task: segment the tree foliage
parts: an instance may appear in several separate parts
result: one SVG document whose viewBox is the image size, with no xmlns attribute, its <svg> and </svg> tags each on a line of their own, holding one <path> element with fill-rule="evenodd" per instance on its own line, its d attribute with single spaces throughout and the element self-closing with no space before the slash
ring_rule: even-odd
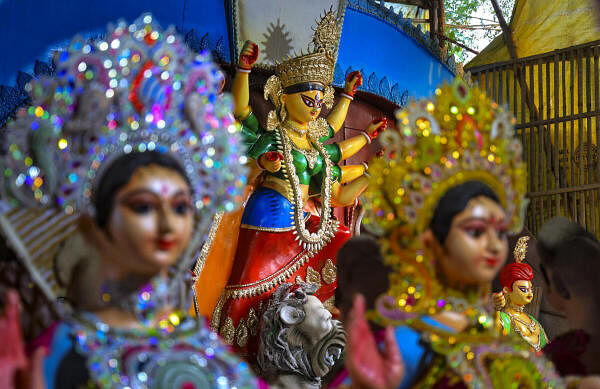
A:
<svg viewBox="0 0 600 389">
<path fill-rule="evenodd" d="M 471 48 L 479 47 L 478 43 L 482 40 L 489 42 L 497 35 L 501 33 L 499 23 L 490 0 L 445 0 L 444 4 L 445 10 L 446 36 Z M 474 55 L 459 46 L 450 44 L 449 47 L 450 52 L 456 55 L 458 61 L 463 62 Z M 507 22 L 508 23 L 512 14 L 515 0 L 497 0 Z"/>
</svg>

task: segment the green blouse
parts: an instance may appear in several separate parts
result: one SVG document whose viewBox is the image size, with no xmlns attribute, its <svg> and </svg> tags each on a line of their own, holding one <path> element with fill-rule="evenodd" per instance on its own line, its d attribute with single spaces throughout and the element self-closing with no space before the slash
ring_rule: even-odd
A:
<svg viewBox="0 0 600 389">
<path fill-rule="evenodd" d="M 536 323 L 540 330 L 540 345 L 539 343 L 540 348 L 544 348 L 547 343 L 547 340 L 546 335 L 542 327 L 539 323 L 533 316 L 528 314 L 528 315 L 532 321 Z M 511 330 L 511 320 L 507 313 L 501 311 L 500 314 L 501 319 L 504 329 L 508 331 L 509 333 Z"/>
<path fill-rule="evenodd" d="M 247 148 L 247 155 L 254 159 L 258 159 L 262 154 L 272 151 L 277 151 L 277 143 L 273 133 L 265 130 L 260 124 L 253 112 L 242 122 L 242 135 Z M 304 185 L 310 185 L 312 190 L 316 191 L 320 190 L 323 172 L 323 160 L 321 156 L 317 154 L 313 167 L 309 166 L 306 156 L 296 149 L 292 149 L 291 153 L 293 158 L 294 164 L 300 183 Z M 334 165 L 332 169 L 332 178 L 337 182 L 341 176 L 341 169 L 337 164 L 341 158 L 341 150 L 337 143 L 324 145 L 324 147 Z M 322 143 L 334 136 L 334 129 L 329 125 L 329 134 L 319 139 L 319 142 Z M 273 173 L 266 173 L 281 179 L 285 179 L 284 174 L 280 171 Z"/>
</svg>

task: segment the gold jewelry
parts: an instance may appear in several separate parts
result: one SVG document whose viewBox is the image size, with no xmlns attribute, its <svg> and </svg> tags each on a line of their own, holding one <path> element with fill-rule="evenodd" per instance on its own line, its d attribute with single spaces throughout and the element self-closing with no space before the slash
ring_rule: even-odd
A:
<svg viewBox="0 0 600 389">
<path fill-rule="evenodd" d="M 520 337 L 524 340 L 536 351 L 541 351 L 541 338 L 542 336 L 541 329 L 537 336 L 539 337 L 537 343 L 531 343 L 527 336 L 523 334 L 520 328 L 516 325 L 516 321 L 524 325 L 530 332 L 530 336 L 535 335 L 534 332 L 536 327 L 536 323 L 532 319 L 531 323 L 527 323 L 521 319 L 507 311 L 504 311 L 510 318 L 513 324 L 513 327 L 516 333 L 518 333 Z"/>
<path fill-rule="evenodd" d="M 328 85 L 325 89 L 323 101 L 324 105 L 329 109 L 331 109 L 333 105 L 334 101 L 334 94 L 335 92 L 333 87 L 329 86 Z"/>
<path fill-rule="evenodd" d="M 280 98 L 283 92 L 283 91 L 280 79 L 276 75 L 272 75 L 266 82 L 263 92 L 264 99 L 272 102 L 276 110 L 272 110 L 268 113 L 266 126 L 267 130 L 272 131 L 281 125 L 287 115 L 285 108 L 281 102 Z"/>
<path fill-rule="evenodd" d="M 513 252 L 514 258 L 516 263 L 521 263 L 525 258 L 530 237 L 528 236 L 523 236 L 518 239 L 518 240 Z"/>
<path fill-rule="evenodd" d="M 515 310 L 513 311 L 523 312 L 524 310 L 524 306 L 519 306 L 512 304 L 508 303 L 510 304 L 507 304 L 509 308 Z"/>
<path fill-rule="evenodd" d="M 305 129 L 295 125 L 290 121 L 288 120 L 284 122 L 283 121 L 282 126 L 286 129 L 288 129 L 296 133 L 301 136 L 304 136 L 308 131 L 307 127 L 306 129 Z"/>
<path fill-rule="evenodd" d="M 319 154 L 317 150 L 311 148 L 310 150 L 303 149 L 299 147 L 292 142 L 292 148 L 300 153 L 306 158 L 308 167 L 311 169 L 313 169 L 317 161 L 318 157 Z"/>
<path fill-rule="evenodd" d="M 304 220 L 303 202 L 301 186 L 296 171 L 293 159 L 291 152 L 293 143 L 284 130 L 280 128 L 275 133 L 278 150 L 284 154 L 284 162 L 281 170 L 291 185 L 293 196 L 293 214 L 292 216 L 295 227 L 295 233 L 303 248 L 311 253 L 317 252 L 323 247 L 333 238 L 338 226 L 337 221 L 331 219 L 330 211 L 331 201 L 332 163 L 324 147 L 318 140 L 312 137 L 310 131 L 308 135 L 310 141 L 317 150 L 323 161 L 323 181 L 321 187 L 321 205 L 319 213 L 320 219 L 319 226 L 317 232 L 312 233 L 307 230 Z"/>
</svg>

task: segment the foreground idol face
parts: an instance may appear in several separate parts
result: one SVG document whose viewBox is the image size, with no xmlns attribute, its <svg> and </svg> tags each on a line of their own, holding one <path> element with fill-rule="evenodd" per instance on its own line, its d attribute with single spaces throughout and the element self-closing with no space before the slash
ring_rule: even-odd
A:
<svg viewBox="0 0 600 389">
<path fill-rule="evenodd" d="M 158 165 L 139 167 L 134 173 L 128 183 L 117 192 L 107 228 L 110 238 L 121 258 L 121 262 L 136 274 L 154 274 L 174 264 L 188 245 L 193 231 L 193 219 L 192 200 L 189 185 L 178 172 Z"/>
<path fill-rule="evenodd" d="M 442 273 L 449 281 L 466 285 L 473 285 L 491 282 L 505 263 L 508 250 L 507 234 L 508 222 L 505 212 L 499 204 L 487 197 L 480 196 L 470 200 L 466 208 L 453 218 L 451 227 L 438 259 L 440 264 Z"/>
<path fill-rule="evenodd" d="M 317 118 L 321 111 L 324 97 L 323 92 L 316 90 L 307 91 L 283 95 L 282 98 L 288 113 L 291 119 L 299 123 L 307 123 Z"/>
</svg>

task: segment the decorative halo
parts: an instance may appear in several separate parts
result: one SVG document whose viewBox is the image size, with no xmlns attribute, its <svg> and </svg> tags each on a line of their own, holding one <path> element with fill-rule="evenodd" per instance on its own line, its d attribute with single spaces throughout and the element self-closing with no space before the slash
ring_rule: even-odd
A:
<svg viewBox="0 0 600 389">
<path fill-rule="evenodd" d="M 206 52 L 197 54 L 190 50 L 173 27 L 163 30 L 148 13 L 129 25 L 122 21 L 108 28 L 103 40 L 88 41 L 76 36 L 67 47 L 57 52 L 54 58 L 56 71 L 54 75 L 31 80 L 25 87 L 31 96 L 31 106 L 19 112 L 16 118 L 4 129 L 0 163 L 3 179 L 0 186 L 0 221 L 4 234 L 51 302 L 62 291 L 52 274 L 54 256 L 66 239 L 75 234 L 77 217 L 79 213 L 95 214 L 91 199 L 95 184 L 108 165 L 122 154 L 152 151 L 168 153 L 180 162 L 191 184 L 196 221 L 195 235 L 178 266 L 179 273 L 189 270 L 189 262 L 197 252 L 215 214 L 222 211 L 232 211 L 240 202 L 246 176 L 244 146 L 232 114 L 232 101 L 228 94 L 220 95 L 223 76 Z"/>
</svg>

